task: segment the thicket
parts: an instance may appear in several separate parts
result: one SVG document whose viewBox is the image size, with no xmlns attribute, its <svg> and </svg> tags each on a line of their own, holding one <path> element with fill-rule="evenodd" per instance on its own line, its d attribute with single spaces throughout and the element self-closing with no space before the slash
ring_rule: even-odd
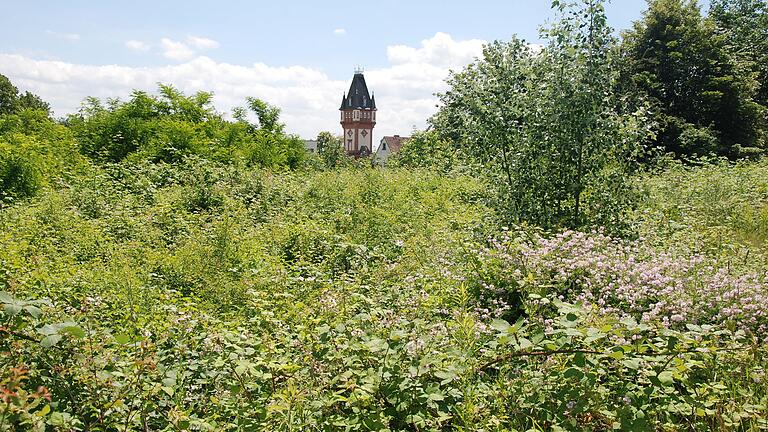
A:
<svg viewBox="0 0 768 432">
<path fill-rule="evenodd" d="M 580 7 L 567 3 L 554 2 L 561 15 L 561 20 L 541 33 L 548 43 L 540 52 L 521 40 L 492 43 L 485 47 L 482 58 L 449 78 L 449 90 L 441 95 L 442 108 L 431 120 L 437 137 L 455 144 L 470 163 L 480 165 L 490 187 L 497 190 L 498 206 L 511 223 L 526 221 L 546 228 L 567 227 L 604 226 L 617 231 L 626 229 L 622 224 L 633 205 L 633 189 L 628 178 L 633 169 L 632 161 L 639 157 L 643 141 L 650 132 L 651 120 L 644 110 L 633 108 L 617 90 L 620 77 L 612 50 L 615 44 L 601 1 L 587 1 Z M 414 153 L 407 144 L 403 155 Z"/>
<path fill-rule="evenodd" d="M 65 189 L 48 191 L 31 203 L 16 203 L 0 213 L 0 261 L 2 265 L 2 384 L 13 396 L 3 401 L 3 426 L 15 430 L 46 426 L 55 430 L 364 430 L 593 429 L 655 430 L 691 424 L 693 428 L 758 430 L 766 424 L 765 362 L 762 327 L 765 323 L 765 268 L 745 262 L 739 251 L 727 256 L 705 249 L 693 257 L 672 234 L 663 243 L 619 240 L 597 233 L 564 233 L 556 236 L 531 228 L 500 231 L 494 211 L 483 204 L 484 184 L 465 176 L 448 177 L 427 171 L 373 168 L 277 174 L 194 158 L 175 164 L 141 162 L 106 165 L 97 177 L 81 177 Z M 727 176 L 728 166 L 670 172 L 670 178 L 646 180 L 649 188 L 678 188 L 661 207 L 695 208 L 677 222 L 693 232 L 723 223 L 697 202 L 696 185 L 708 184 L 728 190 L 741 184 Z M 649 231 L 668 222 L 651 203 L 640 212 Z M 743 176 L 767 178 L 765 164 L 742 166 Z M 765 203 L 761 185 L 739 199 L 752 204 Z M 742 246 L 756 257 L 762 249 L 746 241 Z M 740 227 L 734 224 L 728 232 L 738 239 Z"/>
<path fill-rule="evenodd" d="M 212 108 L 210 93 L 185 94 L 163 85 L 156 96 L 136 91 L 127 101 L 87 99 L 81 112 L 61 121 L 52 120 L 44 103 L 0 82 L 1 105 L 0 139 L 0 431 L 297 430 L 471 431 L 590 430 L 765 430 L 768 426 L 766 331 L 768 327 L 768 164 L 764 161 L 691 160 L 644 166 L 672 112 L 625 77 L 627 48 L 613 38 L 600 0 L 553 2 L 562 18 L 545 30 L 546 46 L 539 52 L 520 40 L 490 43 L 479 60 L 451 77 L 430 131 L 416 133 L 385 170 L 344 156 L 336 136 L 320 133 L 318 157 L 305 154 L 302 142 L 284 130 L 277 108 L 253 97 L 228 120 Z M 758 50 L 733 57 L 765 10 L 759 1 L 712 2 L 718 38 L 707 42 L 731 71 L 760 75 Z M 658 0 L 635 30 L 644 32 L 668 10 L 686 17 L 671 34 L 708 36 L 714 23 L 696 18 L 695 4 Z M 715 124 L 693 123 L 690 136 L 729 153 L 735 146 Z M 722 84 L 745 98 L 750 87 L 726 78 Z"/>
<path fill-rule="evenodd" d="M 757 78 L 750 65 L 745 63 L 759 54 L 751 42 L 725 29 L 719 29 L 715 18 L 703 17 L 696 1 L 672 0 L 658 0 L 651 3 L 643 18 L 623 35 L 622 49 L 624 58 L 625 78 L 653 103 L 659 126 L 653 143 L 665 151 L 681 156 L 716 154 L 736 158 L 760 152 L 764 149 L 765 109 L 757 92 Z M 737 11 L 713 2 L 713 15 L 721 17 Z M 724 19 L 720 19 L 721 25 L 727 25 Z"/>
<path fill-rule="evenodd" d="M 46 186 L 53 185 L 59 180 L 63 180 L 87 169 L 87 162 L 80 154 L 72 132 L 66 127 L 49 118 L 47 104 L 43 103 L 30 106 L 9 105 L 16 107 L 0 116 L 0 208 L 4 203 L 33 196 Z M 40 99 L 33 95 L 26 98 L 35 101 Z M 6 77 L 0 76 L 0 81 Z"/>
<path fill-rule="evenodd" d="M 94 98 L 87 99 L 79 113 L 68 118 L 67 122 L 80 144 L 82 152 L 98 161 L 117 162 L 125 159 L 173 162 L 180 161 L 184 156 L 195 155 L 219 161 L 242 163 L 249 165 L 277 169 L 282 167 L 295 168 L 300 166 L 305 155 L 303 141 L 296 136 L 286 134 L 284 125 L 279 121 L 280 110 L 256 98 L 248 98 L 247 110 L 241 107 L 233 110 L 233 121 L 227 120 L 212 107 L 212 93 L 201 92 L 188 96 L 168 85 L 159 85 L 159 95 L 152 95 L 139 91 L 134 92 L 128 101 L 110 100 L 106 104 Z M 254 123 L 249 120 L 249 112 L 258 120 Z"/>
<path fill-rule="evenodd" d="M 5 75 L 0 74 L 0 115 L 17 114 L 22 111 L 29 110 L 43 111 L 46 115 L 50 115 L 50 105 L 38 96 L 28 91 L 21 93 L 19 91 Z"/>
<path fill-rule="evenodd" d="M 766 112 L 761 76 L 765 75 L 763 37 L 768 30 L 768 8 L 765 1 L 713 2 L 709 16 L 703 16 L 695 0 L 652 0 L 642 18 L 617 41 L 608 25 L 602 1 L 585 0 L 574 2 L 552 2 L 561 18 L 540 34 L 547 44 L 535 49 L 520 39 L 486 45 L 482 57 L 449 78 L 447 91 L 439 96 L 443 104 L 431 121 L 430 129 L 407 143 L 395 163 L 412 167 L 431 167 L 441 172 L 474 171 L 497 191 L 497 205 L 511 222 L 525 221 L 548 228 L 604 227 L 616 233 L 633 231 L 625 222 L 640 198 L 630 179 L 637 171 L 654 165 L 662 154 L 686 161 L 719 155 L 734 159 L 759 157 L 765 149 Z"/>
</svg>

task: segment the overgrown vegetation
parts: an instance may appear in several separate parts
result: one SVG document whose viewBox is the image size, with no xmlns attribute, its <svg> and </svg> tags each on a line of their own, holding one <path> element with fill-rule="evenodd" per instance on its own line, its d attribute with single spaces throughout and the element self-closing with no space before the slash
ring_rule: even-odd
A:
<svg viewBox="0 0 768 432">
<path fill-rule="evenodd" d="M 760 122 L 751 123 L 754 149 L 745 160 L 688 157 L 711 152 L 737 157 L 736 142 L 717 126 L 661 109 L 664 94 L 627 93 L 625 50 L 611 36 L 600 1 L 584 0 L 577 5 L 555 1 L 562 18 L 546 33 L 550 43 L 538 53 L 519 40 L 489 44 L 482 58 L 452 77 L 430 131 L 416 133 L 385 169 L 345 157 L 337 137 L 325 131 L 318 136 L 319 156 L 308 155 L 279 121 L 279 109 L 253 97 L 228 120 L 212 108 L 208 92 L 189 96 L 162 85 L 157 96 L 136 91 L 127 102 L 87 100 L 80 114 L 55 122 L 39 98 L 0 81 L 0 417 L 0 431 L 329 431 L 768 430 L 768 340 L 768 162 L 759 159 Z M 667 25 L 666 33 L 690 35 L 689 29 L 729 29 L 716 55 L 729 57 L 766 10 L 759 1 L 712 2 L 714 21 L 703 22 L 694 3 L 657 0 L 635 32 L 647 32 L 664 11 L 685 12 L 686 21 Z M 687 133 L 665 135 L 681 152 L 663 159 L 653 150 L 675 117 L 691 125 Z M 761 74 L 758 51 L 738 57 L 733 70 Z M 696 89 L 692 97 L 710 98 L 709 90 Z M 740 104 L 753 96 L 739 86 Z"/>
<path fill-rule="evenodd" d="M 248 98 L 248 109 L 259 119 L 257 124 L 250 123 L 245 108 L 236 108 L 233 113 L 234 121 L 227 121 L 212 107 L 212 93 L 200 92 L 188 97 L 170 86 L 160 85 L 158 97 L 139 91 L 133 93 L 129 101 L 110 100 L 106 106 L 95 98 L 87 99 L 78 115 L 69 116 L 67 122 L 77 137 L 83 153 L 99 161 L 117 162 L 127 158 L 169 162 L 179 161 L 186 155 L 198 155 L 214 160 L 229 162 L 243 162 L 249 165 L 262 166 L 276 169 L 283 167 L 297 168 L 304 157 L 303 143 L 298 137 L 286 135 L 284 127 L 279 121 L 280 110 L 254 98 Z"/>
</svg>

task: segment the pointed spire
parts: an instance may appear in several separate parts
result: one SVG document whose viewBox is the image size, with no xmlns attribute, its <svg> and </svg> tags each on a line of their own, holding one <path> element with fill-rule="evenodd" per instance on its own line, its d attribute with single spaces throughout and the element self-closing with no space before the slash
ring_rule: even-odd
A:
<svg viewBox="0 0 768 432">
<path fill-rule="evenodd" d="M 344 107 L 347 97 L 346 98 L 346 93 L 343 93 L 342 99 L 340 107 L 340 111 L 342 109 L 344 109 Z"/>
<path fill-rule="evenodd" d="M 340 109 L 358 109 L 362 108 L 367 109 L 375 109 L 375 104 L 372 98 L 369 97 L 369 93 L 362 70 L 360 73 L 356 73 L 353 77 L 349 90 L 346 94 L 346 101 Z"/>
</svg>

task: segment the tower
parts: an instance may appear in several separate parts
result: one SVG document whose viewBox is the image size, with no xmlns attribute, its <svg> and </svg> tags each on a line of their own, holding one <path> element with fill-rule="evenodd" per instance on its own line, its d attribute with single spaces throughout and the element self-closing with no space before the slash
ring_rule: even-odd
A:
<svg viewBox="0 0 768 432">
<path fill-rule="evenodd" d="M 375 97 L 369 94 L 362 70 L 358 69 L 355 73 L 348 93 L 343 96 L 340 108 L 340 122 L 343 128 L 344 146 L 347 154 L 354 156 L 364 156 L 371 153 L 373 141 L 373 129 L 376 123 L 376 110 Z"/>
</svg>

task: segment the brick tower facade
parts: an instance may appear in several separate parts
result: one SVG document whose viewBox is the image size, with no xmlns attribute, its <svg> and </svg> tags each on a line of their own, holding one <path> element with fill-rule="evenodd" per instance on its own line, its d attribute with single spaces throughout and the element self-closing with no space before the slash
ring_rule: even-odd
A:
<svg viewBox="0 0 768 432">
<path fill-rule="evenodd" d="M 376 110 L 375 97 L 369 93 L 362 70 L 356 70 L 348 93 L 343 96 L 340 108 L 340 122 L 343 128 L 344 148 L 348 155 L 355 156 L 365 156 L 371 154 L 373 146 L 373 129 L 376 123 Z"/>
</svg>

